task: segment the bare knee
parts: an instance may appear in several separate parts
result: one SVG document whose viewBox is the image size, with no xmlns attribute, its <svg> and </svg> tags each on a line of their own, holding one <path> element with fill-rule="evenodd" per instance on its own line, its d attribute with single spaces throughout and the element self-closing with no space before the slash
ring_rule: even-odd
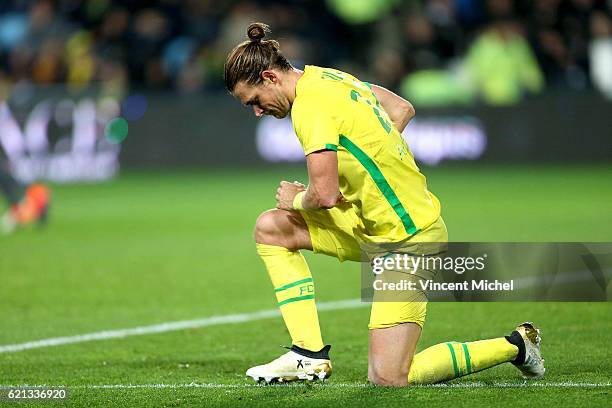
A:
<svg viewBox="0 0 612 408">
<path fill-rule="evenodd" d="M 258 243 L 273 245 L 277 244 L 277 237 L 280 233 L 278 225 L 277 216 L 275 213 L 275 210 L 269 210 L 260 214 L 256 221 L 254 235 L 255 233 L 255 241 Z"/>
<path fill-rule="evenodd" d="M 299 249 L 309 249 L 310 239 L 305 222 L 299 214 L 289 211 L 277 209 L 272 209 L 262 213 L 258 218 L 255 225 L 255 242 L 262 244 L 281 246 L 292 250 Z"/>
<path fill-rule="evenodd" d="M 421 331 L 420 325 L 412 323 L 406 323 L 390 327 L 378 329 L 373 329 L 369 331 L 370 343 L 369 353 L 368 376 L 371 383 L 384 386 L 408 386 L 408 376 L 416 347 Z M 381 310 L 375 308 L 376 302 L 372 310 L 373 315 Z"/>
<path fill-rule="evenodd" d="M 408 370 L 390 370 L 382 368 L 376 368 L 370 367 L 368 371 L 368 379 L 370 383 L 374 385 L 385 386 L 408 386 Z"/>
</svg>

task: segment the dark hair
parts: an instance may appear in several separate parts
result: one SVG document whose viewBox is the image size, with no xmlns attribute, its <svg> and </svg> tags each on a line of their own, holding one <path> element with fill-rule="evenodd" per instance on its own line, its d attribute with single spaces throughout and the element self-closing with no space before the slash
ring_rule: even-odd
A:
<svg viewBox="0 0 612 408">
<path fill-rule="evenodd" d="M 249 25 L 247 29 L 247 35 L 249 39 L 239 44 L 229 53 L 225 63 L 224 72 L 225 85 L 229 92 L 233 92 L 235 87 L 238 82 L 243 81 L 252 85 L 262 82 L 261 73 L 265 70 L 276 68 L 285 71 L 292 69 L 291 65 L 281 53 L 279 48 L 279 44 L 275 39 L 263 40 L 266 34 L 270 32 L 269 27 L 263 23 L 256 22 Z"/>
</svg>

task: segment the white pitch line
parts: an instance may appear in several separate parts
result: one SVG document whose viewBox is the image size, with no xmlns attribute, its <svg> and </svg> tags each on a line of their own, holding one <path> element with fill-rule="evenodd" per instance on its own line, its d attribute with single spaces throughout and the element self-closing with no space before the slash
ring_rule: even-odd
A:
<svg viewBox="0 0 612 408">
<path fill-rule="evenodd" d="M 299 383 L 267 385 L 257 384 L 231 384 L 209 383 L 157 384 L 113 384 L 89 385 L 0 385 L 0 389 L 29 388 L 47 388 L 82 389 L 171 389 L 204 388 L 241 389 L 270 387 L 275 388 L 294 387 L 328 388 L 354 388 L 375 387 L 365 383 L 342 383 L 326 382 L 324 383 L 307 384 Z M 409 387 L 411 388 L 599 388 L 612 387 L 612 383 L 592 383 L 570 382 L 534 382 L 512 383 L 497 383 L 470 382 L 466 383 L 448 383 L 425 385 L 417 385 Z"/>
<path fill-rule="evenodd" d="M 0 346 L 0 354 L 16 352 L 32 349 L 101 340 L 124 338 L 126 337 L 159 333 L 212 326 L 226 324 L 231 324 L 249 322 L 276 317 L 280 315 L 278 308 L 249 313 L 224 315 L 192 320 L 188 320 L 169 322 L 154 325 L 114 330 L 109 330 L 78 335 L 51 338 L 23 343 L 4 345 Z M 317 307 L 319 311 L 323 311 L 358 308 L 370 305 L 362 302 L 358 299 L 318 303 Z"/>
</svg>

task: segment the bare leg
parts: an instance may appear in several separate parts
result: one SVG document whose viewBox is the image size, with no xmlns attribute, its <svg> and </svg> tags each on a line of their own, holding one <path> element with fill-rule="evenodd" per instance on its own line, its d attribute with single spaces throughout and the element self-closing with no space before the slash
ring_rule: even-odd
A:
<svg viewBox="0 0 612 408">
<path fill-rule="evenodd" d="M 0 162 L 0 189 L 7 199 L 10 205 L 15 205 L 22 199 L 23 193 L 22 189 L 14 178 L 13 178 L 4 162 Z"/>
<path fill-rule="evenodd" d="M 421 327 L 415 323 L 404 323 L 392 327 L 380 329 L 373 329 L 369 331 L 369 346 L 368 377 L 371 383 L 378 385 L 397 386 L 406 386 L 408 383 L 408 375 L 417 344 L 421 334 Z"/>
<path fill-rule="evenodd" d="M 296 211 L 291 211 L 276 209 L 272 209 L 262 213 L 257 219 L 254 233 L 256 243 L 270 245 L 279 246 L 293 251 L 301 249 L 312 250 L 312 244 L 307 225 L 300 213 Z"/>
</svg>

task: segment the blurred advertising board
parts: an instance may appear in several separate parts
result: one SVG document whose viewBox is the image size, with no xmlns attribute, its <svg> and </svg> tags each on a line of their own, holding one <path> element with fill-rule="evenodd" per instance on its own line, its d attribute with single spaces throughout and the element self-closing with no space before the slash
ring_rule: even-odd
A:
<svg viewBox="0 0 612 408">
<path fill-rule="evenodd" d="M 118 173 L 120 163 L 125 168 L 240 166 L 298 162 L 304 159 L 289 118 L 278 120 L 271 117 L 257 118 L 228 95 L 221 93 L 213 96 L 146 93 L 117 100 L 107 97 L 82 96 L 73 97 L 36 89 L 36 96 L 26 103 L 0 102 L 0 146 L 15 176 L 21 180 L 45 179 L 60 182 L 108 180 Z M 531 99 L 512 107 L 471 107 L 428 109 L 416 107 L 417 116 L 403 133 L 418 163 L 432 166 L 450 162 L 519 163 L 554 162 L 609 162 L 612 158 L 612 104 L 595 94 L 561 94 Z"/>
<path fill-rule="evenodd" d="M 58 182 L 91 182 L 107 180 L 111 178 L 118 172 L 120 147 L 118 143 L 105 135 L 106 128 L 120 113 L 119 102 L 111 98 L 96 98 L 92 96 L 84 96 L 79 98 L 42 92 L 37 92 L 36 96 L 27 101 L 0 101 L 0 146 L 3 153 L 0 157 L 8 160 L 9 167 L 16 178 L 25 183 L 40 179 Z"/>
</svg>

